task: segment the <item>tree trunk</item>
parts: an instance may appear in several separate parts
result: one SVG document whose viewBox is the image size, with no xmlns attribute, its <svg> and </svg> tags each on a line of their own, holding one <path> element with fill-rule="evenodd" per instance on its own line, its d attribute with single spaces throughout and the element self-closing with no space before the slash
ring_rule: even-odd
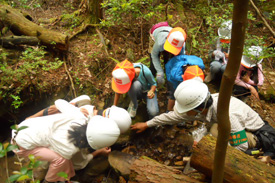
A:
<svg viewBox="0 0 275 183">
<path fill-rule="evenodd" d="M 94 19 L 90 22 L 95 24 L 100 22 L 100 19 L 103 19 L 103 12 L 101 7 L 101 3 L 103 3 L 103 0 L 90 0 L 89 3 L 89 12 L 92 16 L 93 18 Z"/>
<path fill-rule="evenodd" d="M 4 37 L 0 38 L 0 44 L 4 47 L 13 47 L 17 45 L 20 45 L 25 44 L 35 46 L 33 45 L 38 45 L 40 41 L 39 40 L 37 37 L 31 36 L 11 36 L 7 37 Z"/>
<path fill-rule="evenodd" d="M 20 35 L 33 36 L 37 37 L 42 43 L 43 44 L 49 47 L 54 49 L 58 49 L 64 51 L 68 50 L 68 36 L 61 33 L 43 28 L 25 18 L 20 12 L 6 5 L 0 5 L 0 16 L 5 25 L 9 27 L 12 32 L 16 35 Z"/>
<path fill-rule="evenodd" d="M 227 154 L 225 160 L 224 177 L 222 182 L 234 183 L 233 182 L 237 183 L 241 182 L 242 183 L 259 183 L 274 182 L 275 178 L 275 168 L 271 166 L 268 166 L 264 163 L 240 151 L 233 147 L 228 146 L 227 150 Z M 192 153 L 190 165 L 194 168 L 208 176 L 211 177 L 213 164 L 215 143 L 217 139 L 209 135 L 207 135 L 201 140 L 193 150 L 193 155 Z"/>
<path fill-rule="evenodd" d="M 219 123 L 218 128 L 218 137 L 215 152 L 214 164 L 214 168 L 212 178 L 212 182 L 217 183 L 221 183 L 223 179 L 224 165 L 225 158 L 228 141 L 231 129 L 230 125 L 229 116 L 229 105 L 233 87 L 236 76 L 239 69 L 241 59 L 243 50 L 245 32 L 247 20 L 248 0 L 234 0 L 233 19 L 232 31 L 229 60 L 222 78 L 219 97 L 218 102 L 217 118 Z"/>
<path fill-rule="evenodd" d="M 140 182 L 155 183 L 164 182 L 171 183 L 169 182 L 178 183 L 184 182 L 189 183 L 197 183 L 201 181 L 194 179 L 189 177 L 182 174 L 182 172 L 178 170 L 168 166 L 166 166 L 157 162 L 156 161 L 144 156 L 139 158 L 133 156 L 129 154 L 116 151 L 112 151 L 109 155 L 108 159 L 111 166 L 124 177 L 129 180 L 128 183 Z"/>
</svg>

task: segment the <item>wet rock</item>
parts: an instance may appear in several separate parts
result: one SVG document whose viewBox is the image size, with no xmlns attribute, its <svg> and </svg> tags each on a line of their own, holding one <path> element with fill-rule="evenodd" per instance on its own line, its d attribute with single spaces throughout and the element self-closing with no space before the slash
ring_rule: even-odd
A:
<svg viewBox="0 0 275 183">
<path fill-rule="evenodd" d="M 89 182 L 93 182 L 95 178 L 97 179 L 101 177 L 102 174 L 109 170 L 110 166 L 109 161 L 108 163 L 108 158 L 105 156 L 99 156 L 95 158 L 91 160 L 91 161 L 84 169 L 77 171 L 76 170 L 76 175 L 74 178 L 82 183 Z"/>
</svg>

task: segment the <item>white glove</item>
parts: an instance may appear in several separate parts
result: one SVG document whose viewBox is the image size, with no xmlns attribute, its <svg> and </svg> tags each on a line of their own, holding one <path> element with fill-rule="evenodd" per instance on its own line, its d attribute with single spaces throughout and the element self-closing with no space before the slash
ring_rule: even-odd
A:
<svg viewBox="0 0 275 183">
<path fill-rule="evenodd" d="M 219 50 L 215 50 L 213 53 L 215 57 L 215 60 L 219 60 L 225 57 L 224 53 Z"/>
<path fill-rule="evenodd" d="M 163 73 L 157 73 L 156 79 L 158 84 L 161 85 L 163 85 L 165 82 Z"/>
</svg>

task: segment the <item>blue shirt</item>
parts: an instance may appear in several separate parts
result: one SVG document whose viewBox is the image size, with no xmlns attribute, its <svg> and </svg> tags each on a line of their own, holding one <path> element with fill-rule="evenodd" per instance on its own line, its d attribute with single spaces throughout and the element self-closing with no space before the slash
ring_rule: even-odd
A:
<svg viewBox="0 0 275 183">
<path fill-rule="evenodd" d="M 135 68 L 139 67 L 140 69 L 140 73 L 137 79 L 142 85 L 142 90 L 144 91 L 148 91 L 150 90 L 152 85 L 153 85 L 157 86 L 157 82 L 156 82 L 154 77 L 151 71 L 146 65 L 139 63 L 134 63 L 134 68 Z"/>
</svg>

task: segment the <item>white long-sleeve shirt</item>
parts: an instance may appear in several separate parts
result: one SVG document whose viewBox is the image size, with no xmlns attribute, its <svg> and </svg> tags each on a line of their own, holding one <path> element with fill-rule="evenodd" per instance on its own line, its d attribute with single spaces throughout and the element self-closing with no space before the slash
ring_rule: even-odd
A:
<svg viewBox="0 0 275 183">
<path fill-rule="evenodd" d="M 30 150 L 36 147 L 42 146 L 47 147 L 52 150 L 56 152 L 66 159 L 71 159 L 73 155 L 79 151 L 79 148 L 75 147 L 68 139 L 68 130 L 71 130 L 73 125 L 81 124 L 86 124 L 87 118 L 80 111 L 80 109 L 74 106 L 63 100 L 60 99 L 55 102 L 56 107 L 61 111 L 61 113 L 47 116 L 33 118 L 27 119 L 20 123 L 17 127 L 27 126 L 29 127 L 18 132 L 14 139 L 19 146 L 25 149 Z"/>
<path fill-rule="evenodd" d="M 253 109 L 243 102 L 235 97 L 231 97 L 229 111 L 229 115 L 231 126 L 231 133 L 239 132 L 240 131 L 245 130 L 253 132 L 257 130 L 263 126 L 264 122 L 261 118 L 258 113 L 256 113 Z M 176 110 L 172 111 L 168 113 L 164 113 L 160 115 L 155 117 L 147 122 L 148 127 L 167 124 L 174 124 L 188 120 L 195 120 L 195 119 L 207 122 L 218 123 L 217 116 L 217 108 L 218 98 L 219 94 L 217 93 L 211 95 L 213 99 L 213 104 L 209 108 L 206 116 L 198 115 L 200 116 L 189 116 L 185 113 L 180 114 Z M 248 148 L 248 144 L 247 142 L 234 147 L 245 152 Z"/>
</svg>

